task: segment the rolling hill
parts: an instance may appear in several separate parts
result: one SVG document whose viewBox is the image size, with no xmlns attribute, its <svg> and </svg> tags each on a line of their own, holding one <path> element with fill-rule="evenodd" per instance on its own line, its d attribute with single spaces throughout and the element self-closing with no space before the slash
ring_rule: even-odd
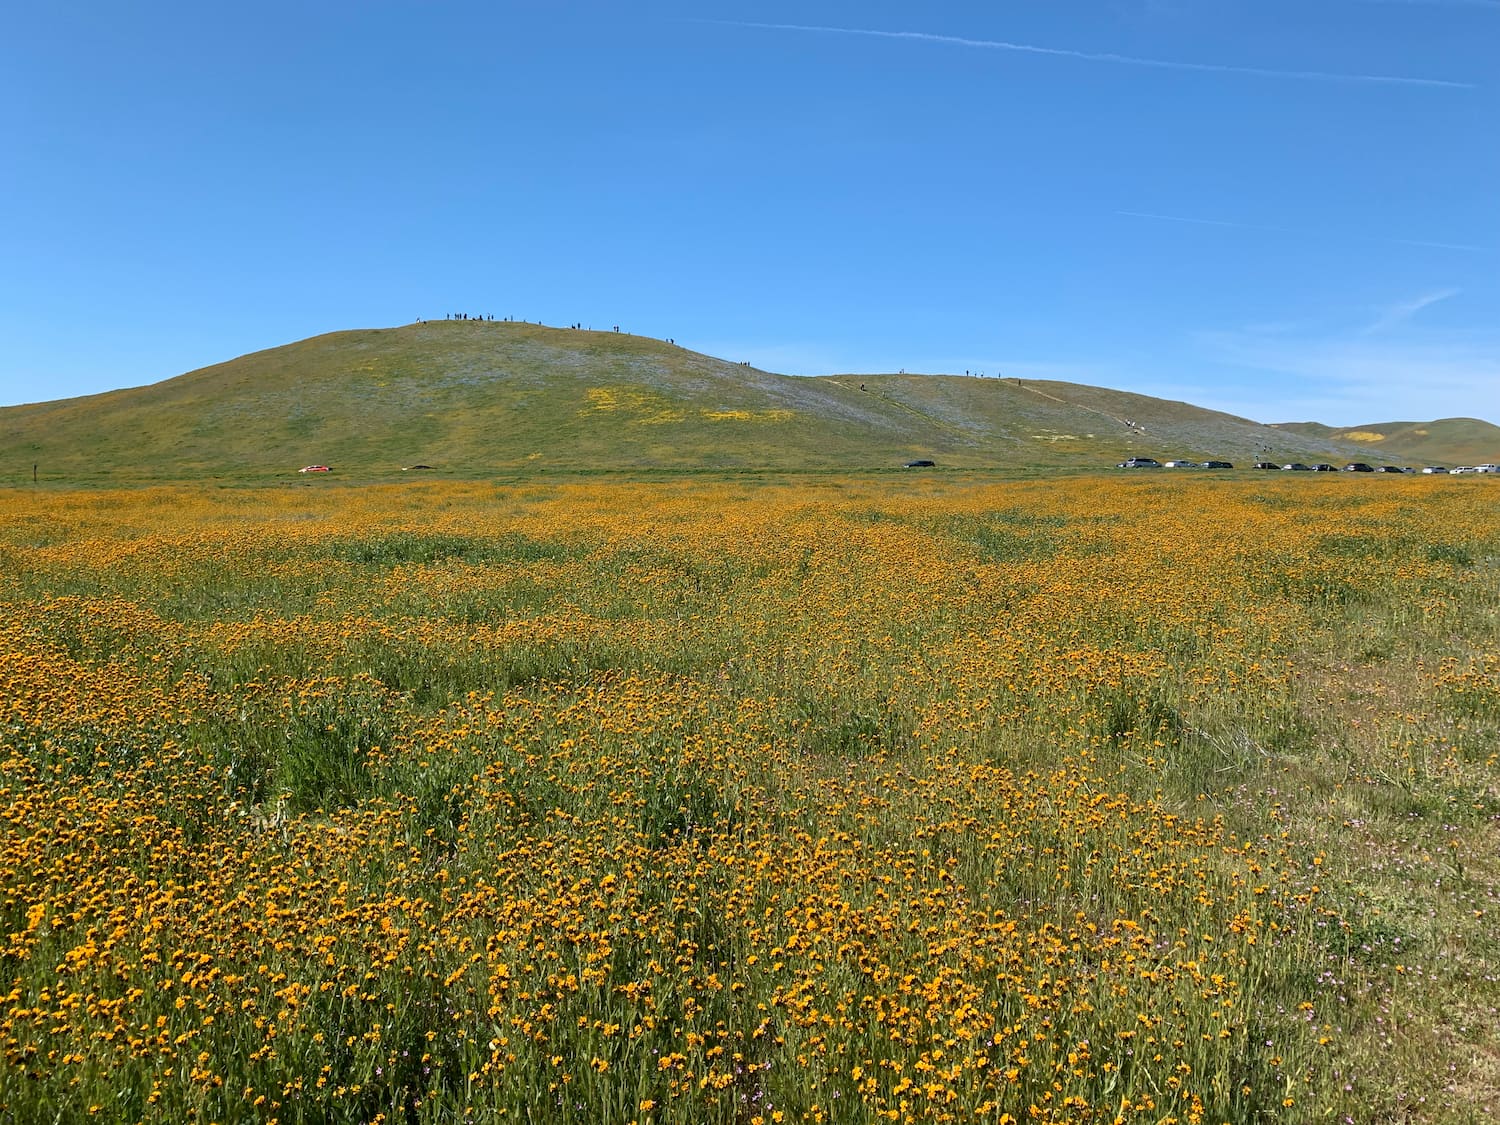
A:
<svg viewBox="0 0 1500 1125">
<path fill-rule="evenodd" d="M 881 469 L 926 457 L 945 467 L 1103 467 L 1129 456 L 1343 461 L 1371 447 L 1301 425 L 1277 428 L 1182 403 L 1101 388 L 1047 381 L 920 375 L 784 376 L 690 351 L 656 339 L 511 322 L 439 321 L 388 329 L 336 332 L 245 356 L 144 387 L 0 410 L 0 481 L 43 480 L 80 483 L 208 477 L 229 481 L 283 477 L 310 463 L 331 464 L 341 478 L 378 479 L 419 463 L 459 477 L 558 471 Z"/>
<path fill-rule="evenodd" d="M 1500 427 L 1475 418 L 1450 418 L 1426 422 L 1392 422 L 1338 429 L 1315 423 L 1278 423 L 1274 428 L 1301 435 L 1320 438 L 1366 450 L 1372 457 L 1405 462 L 1451 466 L 1458 464 L 1493 463 L 1500 454 Z"/>
</svg>

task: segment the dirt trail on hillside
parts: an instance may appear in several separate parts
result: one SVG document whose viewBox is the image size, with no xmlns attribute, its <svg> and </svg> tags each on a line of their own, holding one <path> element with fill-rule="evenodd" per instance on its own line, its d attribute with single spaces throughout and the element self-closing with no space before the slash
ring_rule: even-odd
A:
<svg viewBox="0 0 1500 1125">
<path fill-rule="evenodd" d="M 948 431 L 962 438 L 968 443 L 972 444 L 976 437 L 975 432 L 953 424 L 912 406 L 880 390 L 870 391 L 860 384 L 859 391 L 866 394 L 872 394 L 879 399 L 925 421 L 929 424 Z M 839 380 L 834 380 L 835 384 L 850 390 L 856 389 Z"/>
<path fill-rule="evenodd" d="M 1022 379 L 1017 378 L 1012 380 L 1017 388 L 1028 391 L 1039 396 L 1069 407 L 1075 409 L 1089 412 L 1112 420 L 1130 429 L 1144 431 L 1144 427 L 1103 410 L 1082 405 L 1051 394 L 1034 387 L 1025 385 Z"/>
</svg>

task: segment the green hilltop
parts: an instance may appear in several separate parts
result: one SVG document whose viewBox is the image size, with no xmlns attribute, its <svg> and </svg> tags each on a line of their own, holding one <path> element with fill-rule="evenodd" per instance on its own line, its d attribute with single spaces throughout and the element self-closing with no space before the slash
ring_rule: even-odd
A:
<svg viewBox="0 0 1500 1125">
<path fill-rule="evenodd" d="M 1055 381 L 901 374 L 798 377 L 775 374 L 644 337 L 495 321 L 431 321 L 397 328 L 335 332 L 245 356 L 144 387 L 0 410 L 0 480 L 31 480 L 86 483 L 204 477 L 229 481 L 283 477 L 308 464 L 328 464 L 343 479 L 381 479 L 416 464 L 463 477 L 551 472 L 634 471 L 879 470 L 924 458 L 954 468 L 1099 468 L 1133 455 L 1234 460 L 1347 460 L 1371 447 L 1296 426 L 1276 428 L 1183 403 Z"/>
<path fill-rule="evenodd" d="M 1493 463 L 1500 457 L 1500 427 L 1475 418 L 1449 418 L 1425 422 L 1388 422 L 1339 429 L 1315 423 L 1279 423 L 1275 428 L 1303 436 L 1317 437 L 1362 449 L 1375 458 L 1450 467 L 1460 464 Z"/>
</svg>

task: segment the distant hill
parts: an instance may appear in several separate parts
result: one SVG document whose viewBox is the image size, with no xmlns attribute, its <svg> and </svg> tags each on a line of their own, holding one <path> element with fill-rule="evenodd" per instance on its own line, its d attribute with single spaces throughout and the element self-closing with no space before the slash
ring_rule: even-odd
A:
<svg viewBox="0 0 1500 1125">
<path fill-rule="evenodd" d="M 1500 426 L 1475 418 L 1449 418 L 1426 422 L 1389 422 L 1339 429 L 1311 422 L 1278 424 L 1275 428 L 1305 436 L 1316 437 L 1367 450 L 1374 457 L 1416 464 L 1437 464 L 1452 467 L 1458 464 L 1494 463 L 1500 455 Z"/>
<path fill-rule="evenodd" d="M 1330 461 L 1383 456 L 1374 447 L 1301 425 L 1276 428 L 1178 402 L 1063 382 L 925 375 L 784 376 L 690 351 L 662 341 L 620 333 L 579 331 L 512 322 L 439 321 L 388 329 L 337 332 L 245 356 L 149 386 L 66 400 L 0 409 L 0 481 L 29 480 L 35 464 L 42 479 L 77 483 L 205 477 L 231 481 L 285 477 L 306 464 L 328 464 L 342 479 L 380 479 L 419 463 L 458 477 L 555 471 L 883 469 L 924 457 L 943 467 L 1106 467 L 1129 456 Z"/>
</svg>

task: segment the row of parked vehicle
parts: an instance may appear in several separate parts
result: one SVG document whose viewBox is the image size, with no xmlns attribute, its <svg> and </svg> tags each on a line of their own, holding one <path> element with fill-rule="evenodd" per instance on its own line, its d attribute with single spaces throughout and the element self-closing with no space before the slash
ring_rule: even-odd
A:
<svg viewBox="0 0 1500 1125">
<path fill-rule="evenodd" d="M 1117 468 L 1193 468 L 1216 469 L 1232 469 L 1235 465 L 1226 461 L 1213 461 L 1195 462 L 1183 460 L 1177 460 L 1169 461 L 1164 464 L 1156 459 L 1147 457 L 1132 457 L 1118 464 Z"/>
<path fill-rule="evenodd" d="M 1251 467 L 1257 470 L 1328 472 L 1372 472 L 1402 474 L 1442 474 L 1459 475 L 1481 473 L 1500 473 L 1500 466 L 1493 464 L 1447 468 L 1442 466 L 1410 467 L 1386 466 L 1375 467 L 1365 463 L 1350 463 L 1339 468 L 1329 463 L 1306 464 L 1298 462 L 1283 464 L 1261 461 Z M 1116 466 L 1123 469 L 1144 468 L 1230 469 L 1235 467 L 1231 462 L 1214 460 L 1199 462 L 1179 459 L 1162 462 L 1150 457 L 1132 457 Z"/>
</svg>

